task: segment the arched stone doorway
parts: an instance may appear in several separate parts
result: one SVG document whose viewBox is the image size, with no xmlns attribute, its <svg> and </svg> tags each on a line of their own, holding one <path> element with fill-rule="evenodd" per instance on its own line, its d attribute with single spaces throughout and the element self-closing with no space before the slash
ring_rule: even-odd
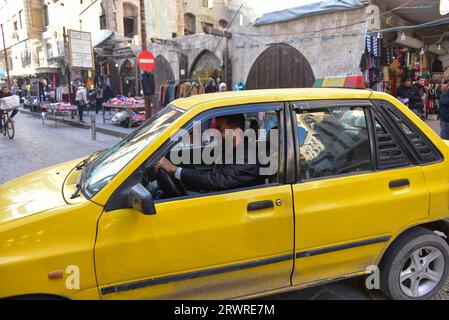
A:
<svg viewBox="0 0 449 320">
<path fill-rule="evenodd" d="M 218 82 L 222 81 L 223 77 L 223 72 L 222 65 L 221 61 L 215 54 L 208 50 L 204 50 L 204 51 L 200 53 L 193 64 L 191 68 L 190 74 L 190 78 L 196 80 L 200 79 L 201 83 L 206 84 L 209 78 L 213 78 Z"/>
<path fill-rule="evenodd" d="M 251 68 L 246 83 L 248 89 L 293 88 L 312 87 L 314 83 L 315 79 L 312 68 L 306 58 L 295 48 L 287 44 L 277 44 L 270 47 L 259 56 Z"/>
<path fill-rule="evenodd" d="M 123 95 L 129 97 L 137 96 L 137 92 L 136 67 L 135 63 L 131 60 L 127 59 L 129 60 L 124 61 L 121 67 L 119 75 L 120 75 L 120 83 L 121 87 L 120 90 Z"/>
<path fill-rule="evenodd" d="M 155 83 L 155 94 L 153 98 L 153 106 L 160 109 L 160 89 L 162 84 L 166 81 L 175 80 L 174 74 L 172 68 L 170 64 L 163 56 L 159 55 L 156 59 L 156 63 L 155 68 L 153 72 Z"/>
</svg>

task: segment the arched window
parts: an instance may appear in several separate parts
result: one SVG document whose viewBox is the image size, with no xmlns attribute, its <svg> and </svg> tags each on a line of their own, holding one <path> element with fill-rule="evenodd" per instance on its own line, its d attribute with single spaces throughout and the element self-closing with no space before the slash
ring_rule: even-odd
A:
<svg viewBox="0 0 449 320">
<path fill-rule="evenodd" d="M 184 25 L 185 23 L 184 35 L 191 35 L 196 33 L 196 18 L 194 14 L 190 13 L 186 13 L 184 16 Z"/>
</svg>

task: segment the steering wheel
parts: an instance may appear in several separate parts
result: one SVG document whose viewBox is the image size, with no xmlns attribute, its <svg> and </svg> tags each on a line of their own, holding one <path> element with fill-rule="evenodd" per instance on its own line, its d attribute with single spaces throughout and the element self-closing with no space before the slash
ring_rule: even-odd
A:
<svg viewBox="0 0 449 320">
<path fill-rule="evenodd" d="M 157 178 L 160 187 L 166 196 L 171 197 L 176 197 L 181 196 L 186 194 L 186 190 L 182 183 L 179 180 L 172 178 L 172 176 L 162 169 L 161 168 L 157 174 Z"/>
</svg>

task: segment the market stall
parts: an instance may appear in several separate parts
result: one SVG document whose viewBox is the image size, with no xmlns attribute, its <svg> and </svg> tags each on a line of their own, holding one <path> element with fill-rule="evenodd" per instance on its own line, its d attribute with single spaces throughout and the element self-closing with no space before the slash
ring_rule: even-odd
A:
<svg viewBox="0 0 449 320">
<path fill-rule="evenodd" d="M 146 120 L 145 109 L 145 102 L 143 98 L 135 97 L 137 98 L 128 98 L 122 96 L 114 98 L 102 104 L 103 123 L 106 123 L 106 120 L 109 120 L 114 124 L 129 128 L 134 126 L 138 126 Z M 106 108 L 113 112 L 110 118 L 106 119 Z"/>
<path fill-rule="evenodd" d="M 413 87 L 419 78 L 425 78 L 425 84 L 422 89 L 424 109 L 419 114 L 424 119 L 437 119 L 438 109 L 438 99 L 444 72 L 449 66 L 442 63 L 441 58 L 448 53 L 449 43 L 444 40 L 444 34 L 429 36 L 427 42 L 419 39 L 412 31 L 408 33 L 395 31 L 393 32 L 367 34 L 365 38 L 365 52 L 361 58 L 360 68 L 363 73 L 367 87 L 377 91 L 383 91 L 401 99 L 404 104 L 409 105 L 409 98 L 400 97 L 400 89 Z"/>
<path fill-rule="evenodd" d="M 57 116 L 61 116 L 63 121 L 65 120 L 65 115 L 69 113 L 72 118 L 73 114 L 73 113 L 77 111 L 77 106 L 73 105 L 69 103 L 62 102 L 54 103 L 46 102 L 40 103 L 41 115 L 43 123 L 44 125 L 47 118 L 48 120 L 47 116 L 49 112 L 51 113 L 54 119 L 55 125 L 56 128 L 57 126 Z"/>
</svg>

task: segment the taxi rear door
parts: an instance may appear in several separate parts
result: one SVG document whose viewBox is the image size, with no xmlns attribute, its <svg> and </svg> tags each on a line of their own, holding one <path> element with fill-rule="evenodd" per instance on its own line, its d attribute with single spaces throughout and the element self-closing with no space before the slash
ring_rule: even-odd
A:
<svg viewBox="0 0 449 320">
<path fill-rule="evenodd" d="M 400 230 L 427 217 L 429 204 L 429 193 L 426 185 L 422 168 L 417 164 L 391 121 L 387 118 L 368 101 L 344 100 L 321 100 L 292 104 L 292 120 L 294 124 L 298 164 L 296 181 L 293 185 L 293 191 L 295 214 L 295 254 L 296 258 L 293 285 L 311 283 L 365 272 L 367 267 L 376 263 L 391 237 Z"/>
</svg>

